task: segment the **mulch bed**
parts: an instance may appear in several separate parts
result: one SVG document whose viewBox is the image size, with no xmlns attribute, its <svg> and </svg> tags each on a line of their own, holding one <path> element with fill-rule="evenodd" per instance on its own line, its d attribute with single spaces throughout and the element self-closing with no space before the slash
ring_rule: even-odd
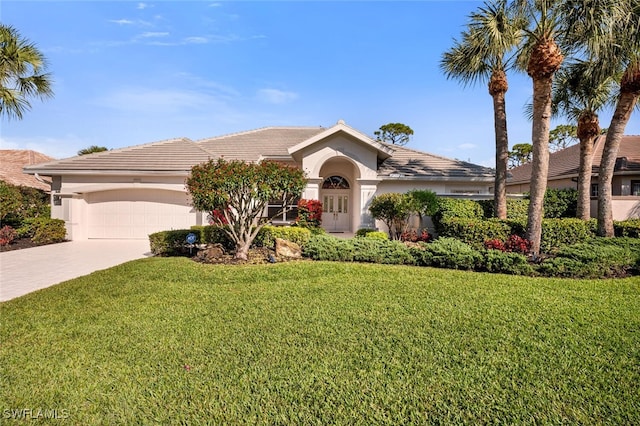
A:
<svg viewBox="0 0 640 426">
<path fill-rule="evenodd" d="M 51 244 L 52 243 L 35 243 L 29 238 L 20 238 L 12 241 L 10 244 L 6 245 L 0 246 L 0 252 L 3 252 L 23 249 L 35 247 L 45 245 Z M 58 243 L 53 243 L 54 245 Z"/>
</svg>

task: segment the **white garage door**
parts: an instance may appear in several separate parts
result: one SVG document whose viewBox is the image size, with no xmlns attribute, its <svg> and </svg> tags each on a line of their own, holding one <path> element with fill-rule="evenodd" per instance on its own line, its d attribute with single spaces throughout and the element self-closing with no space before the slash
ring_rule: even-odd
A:
<svg viewBox="0 0 640 426">
<path fill-rule="evenodd" d="M 191 226 L 196 224 L 196 214 L 192 207 L 188 205 L 188 197 L 186 193 L 173 191 L 146 189 L 127 189 L 96 192 L 88 194 L 88 238 L 138 239 L 147 239 L 149 234 L 163 230 L 180 229 L 187 229 Z"/>
</svg>

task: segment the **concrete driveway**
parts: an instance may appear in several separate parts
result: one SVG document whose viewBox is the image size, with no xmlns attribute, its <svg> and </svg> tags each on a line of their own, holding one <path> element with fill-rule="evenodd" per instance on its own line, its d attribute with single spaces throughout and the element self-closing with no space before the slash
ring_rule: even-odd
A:
<svg viewBox="0 0 640 426">
<path fill-rule="evenodd" d="M 49 286 L 99 270 L 108 268 L 131 260 L 151 256 L 148 240 L 86 240 L 84 241 L 74 241 L 0 253 L 0 301 L 6 301 Z"/>
</svg>

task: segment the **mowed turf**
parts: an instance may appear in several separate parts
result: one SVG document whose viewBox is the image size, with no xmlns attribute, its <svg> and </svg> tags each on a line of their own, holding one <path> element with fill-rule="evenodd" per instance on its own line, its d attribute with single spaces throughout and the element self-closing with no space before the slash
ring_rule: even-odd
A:
<svg viewBox="0 0 640 426">
<path fill-rule="evenodd" d="M 299 262 L 270 265 L 216 266 L 199 264 L 183 258 L 151 258 L 128 263 L 1 304 L 0 389 L 0 416 L 9 421 L 11 410 L 58 410 L 73 424 L 183 423 L 188 424 L 455 424 L 512 423 L 640 424 L 640 280 L 569 280 L 537 279 L 425 268 L 325 262 Z"/>
</svg>

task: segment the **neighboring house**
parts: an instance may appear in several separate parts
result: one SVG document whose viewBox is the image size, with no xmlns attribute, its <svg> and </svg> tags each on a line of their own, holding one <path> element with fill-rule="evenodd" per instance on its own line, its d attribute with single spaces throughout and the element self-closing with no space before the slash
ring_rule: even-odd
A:
<svg viewBox="0 0 640 426">
<path fill-rule="evenodd" d="M 640 135 L 624 135 L 619 148 L 612 183 L 612 199 L 614 220 L 621 220 L 640 217 Z M 548 187 L 557 189 L 572 188 L 576 190 L 580 158 L 580 146 L 578 144 L 550 154 L 549 162 Z M 597 217 L 598 175 L 606 135 L 600 135 L 594 143 L 594 154 L 593 159 L 591 193 L 592 198 L 591 207 L 591 217 Z M 514 168 L 509 171 L 511 176 L 508 180 L 507 189 L 508 193 L 519 193 L 528 192 L 531 178 L 531 162 Z"/>
<path fill-rule="evenodd" d="M 30 150 L 0 150 L 0 180 L 15 186 L 23 186 L 36 188 L 45 191 L 50 191 L 50 180 L 46 180 L 32 174 L 25 174 L 22 168 L 41 163 L 53 161 L 54 159 L 38 152 Z"/>
<path fill-rule="evenodd" d="M 389 192 L 404 192 L 414 188 L 431 190 L 441 195 L 490 197 L 494 178 L 493 169 L 378 142 L 340 121 L 330 128 L 314 127 L 270 127 L 196 141 L 180 138 L 55 161 L 25 168 L 26 173 L 51 176 L 53 197 L 52 216 L 66 220 L 69 239 L 106 238 L 146 238 L 148 234 L 161 230 L 180 229 L 207 223 L 207 213 L 195 211 L 191 206 L 184 184 L 192 166 L 213 159 L 253 161 L 274 160 L 295 165 L 306 172 L 309 181 L 301 198 L 322 200 L 323 206 L 322 226 L 330 232 L 354 232 L 359 228 L 376 226 L 367 208 L 374 195 Z M 290 211 L 281 221 L 294 219 Z"/>
</svg>

